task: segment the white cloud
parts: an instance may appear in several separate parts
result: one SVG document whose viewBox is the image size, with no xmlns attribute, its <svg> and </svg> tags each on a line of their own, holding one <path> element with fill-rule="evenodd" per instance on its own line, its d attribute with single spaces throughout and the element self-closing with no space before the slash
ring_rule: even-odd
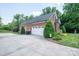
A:
<svg viewBox="0 0 79 59">
<path fill-rule="evenodd" d="M 5 25 L 12 22 L 12 20 L 7 20 L 9 21 L 4 20 L 1 22 Z"/>
<path fill-rule="evenodd" d="M 63 12 L 63 7 L 64 3 L 57 3 L 56 7 L 62 14 Z"/>
<path fill-rule="evenodd" d="M 38 16 L 43 12 L 39 11 L 34 11 L 33 10 L 32 15 L 37 16 Z"/>
</svg>

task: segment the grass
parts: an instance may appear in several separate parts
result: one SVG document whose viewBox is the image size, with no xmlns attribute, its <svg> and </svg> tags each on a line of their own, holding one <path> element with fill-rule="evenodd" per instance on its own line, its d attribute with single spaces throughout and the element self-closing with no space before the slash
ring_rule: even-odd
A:
<svg viewBox="0 0 79 59">
<path fill-rule="evenodd" d="M 5 30 L 0 30 L 0 33 L 7 33 L 11 31 Z"/>
<path fill-rule="evenodd" d="M 20 34 L 18 32 L 14 32 L 6 30 L 0 30 L 0 33 L 9 33 Z"/>
<path fill-rule="evenodd" d="M 66 33 L 68 34 L 64 35 L 61 36 L 62 40 L 56 40 L 57 42 L 58 43 L 63 45 L 72 47 L 79 48 L 79 34 L 74 34 Z M 0 30 L 0 33 L 10 33 L 19 34 L 17 32 L 13 32 L 5 30 Z"/>
<path fill-rule="evenodd" d="M 75 48 L 79 48 L 79 34 L 72 34 L 68 33 L 67 35 L 61 36 L 62 40 L 58 40 L 57 42 L 66 46 L 75 47 Z"/>
</svg>

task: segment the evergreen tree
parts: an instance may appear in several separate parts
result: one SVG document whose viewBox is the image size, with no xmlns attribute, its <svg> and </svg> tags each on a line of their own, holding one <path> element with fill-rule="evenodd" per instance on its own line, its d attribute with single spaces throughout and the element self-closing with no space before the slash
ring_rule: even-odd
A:
<svg viewBox="0 0 79 59">
<path fill-rule="evenodd" d="M 21 29 L 21 34 L 25 34 L 25 30 L 23 26 Z"/>
<path fill-rule="evenodd" d="M 49 38 L 51 36 L 49 35 L 54 35 L 54 31 L 55 33 L 54 28 L 50 20 L 49 20 L 46 25 L 44 29 L 44 36 L 45 38 Z"/>
</svg>

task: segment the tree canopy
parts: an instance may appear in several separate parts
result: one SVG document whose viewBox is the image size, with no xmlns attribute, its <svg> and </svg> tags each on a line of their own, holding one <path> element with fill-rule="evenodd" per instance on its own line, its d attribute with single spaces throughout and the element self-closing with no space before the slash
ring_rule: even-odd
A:
<svg viewBox="0 0 79 59">
<path fill-rule="evenodd" d="M 2 20 L 1 22 L 2 18 L 0 16 L 0 27 L 2 24 Z"/>
<path fill-rule="evenodd" d="M 13 21 L 5 26 L 2 26 L 5 28 L 6 27 L 9 31 L 10 30 L 17 31 L 18 33 L 21 23 L 22 23 L 28 20 L 33 20 L 31 19 L 35 17 L 33 15 L 27 16 L 26 16 L 23 14 L 15 14 L 13 17 Z M 57 7 L 47 7 L 43 9 L 42 10 L 42 14 L 40 15 L 45 15 L 49 13 L 53 13 L 56 12 L 58 17 L 62 16 L 61 15 L 60 11 L 57 9 L 55 8 Z M 2 18 L 0 16 L 0 26 L 1 24 L 1 20 Z M 8 29 L 8 28 L 9 28 L 10 29 Z"/>
<path fill-rule="evenodd" d="M 44 15 L 50 13 L 55 13 L 56 12 L 58 17 L 62 16 L 61 15 L 61 12 L 57 9 L 55 8 L 57 7 L 47 7 L 43 9 L 42 10 L 42 15 Z"/>
<path fill-rule="evenodd" d="M 63 26 L 64 25 L 66 28 L 67 32 L 74 32 L 76 30 L 78 33 L 79 31 L 79 3 L 68 3 L 64 4 L 63 11 L 64 9 L 64 12 L 61 18 L 61 22 Z"/>
</svg>

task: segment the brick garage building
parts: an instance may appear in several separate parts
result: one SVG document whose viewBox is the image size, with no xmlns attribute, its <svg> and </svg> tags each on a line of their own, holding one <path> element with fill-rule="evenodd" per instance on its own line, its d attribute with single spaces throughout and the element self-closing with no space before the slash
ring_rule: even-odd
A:
<svg viewBox="0 0 79 59">
<path fill-rule="evenodd" d="M 51 20 L 51 21 L 56 32 L 59 32 L 60 30 L 60 20 L 58 19 L 56 14 L 54 13 L 49 13 L 49 14 L 38 16 L 32 19 L 30 19 L 26 21 L 23 23 L 22 22 L 21 28 L 24 27 L 26 34 L 32 34 L 39 35 L 43 35 L 44 28 L 46 24 L 47 21 L 50 20 Z"/>
</svg>

